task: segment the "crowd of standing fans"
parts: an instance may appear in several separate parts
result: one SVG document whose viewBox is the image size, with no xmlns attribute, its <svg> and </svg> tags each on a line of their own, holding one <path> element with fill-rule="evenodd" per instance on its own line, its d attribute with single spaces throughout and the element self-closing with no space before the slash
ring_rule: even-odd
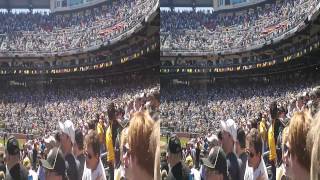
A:
<svg viewBox="0 0 320 180">
<path fill-rule="evenodd" d="M 252 47 L 258 45 L 263 45 L 267 42 L 282 35 L 296 27 L 306 19 L 315 9 L 320 2 L 316 0 L 287 0 L 259 5 L 255 7 L 237 11 L 229 12 L 217 12 L 174 10 L 164 10 L 160 12 L 161 16 L 160 35 L 162 50 L 177 50 L 210 51 L 220 52 L 222 51 L 240 49 Z"/>
<path fill-rule="evenodd" d="M 149 1 L 143 0 L 131 1 L 133 0 L 121 0 L 112 2 L 112 5 L 102 5 L 98 7 L 90 7 L 86 9 L 73 12 L 55 13 L 19 13 L 17 14 L 5 12 L 0 13 L 0 52 L 5 53 L 11 52 L 22 53 L 48 53 L 67 52 L 71 50 L 83 50 L 95 46 L 99 46 L 111 40 L 121 34 L 131 29 L 136 25 L 142 22 L 145 17 L 151 13 L 155 6 L 157 1 L 153 0 Z"/>
<path fill-rule="evenodd" d="M 141 179 L 141 174 L 147 180 L 151 179 L 155 176 L 160 177 L 159 172 L 153 168 L 158 167 L 156 153 L 159 149 L 158 145 L 160 133 L 159 128 L 159 108 L 160 102 L 159 87 L 156 82 L 150 79 L 139 85 L 132 83 L 111 86 L 92 83 L 90 88 L 84 88 L 73 86 L 74 90 L 69 87 L 56 87 L 31 89 L 14 87 L 15 91 L 6 90 L 5 95 L 1 97 L 1 120 L 6 123 L 4 152 L 0 153 L 0 162 L 7 168 L 1 169 L 0 179 L 54 179 L 82 180 L 127 179 Z M 28 135 L 25 143 L 21 143 L 13 134 L 20 133 L 32 133 L 32 136 Z"/>
<path fill-rule="evenodd" d="M 178 89 L 167 88 L 172 90 L 161 102 L 161 109 L 163 121 L 161 125 L 168 126 L 172 122 L 176 128 L 167 140 L 168 146 L 166 153 L 161 155 L 161 173 L 162 179 L 204 179 L 263 180 L 310 179 L 315 180 L 320 178 L 319 169 L 319 135 L 320 115 L 320 87 L 310 83 L 290 85 L 285 83 L 281 85 L 268 84 L 268 88 L 263 86 L 243 89 L 239 87 L 234 87 L 230 90 L 221 87 L 209 88 L 207 92 L 208 101 L 200 103 L 204 91 L 187 88 L 180 88 L 176 95 L 171 93 Z M 178 134 L 179 130 L 198 130 L 202 128 L 206 130 L 198 131 L 197 135 L 183 145 Z M 203 111 L 212 116 L 199 123 L 198 119 L 204 116 Z M 178 102 L 176 106 L 169 106 L 174 101 Z M 214 108 L 217 100 L 219 109 Z M 197 100 L 188 100 L 197 96 Z M 209 126 L 213 122 L 217 126 Z M 166 119 L 172 117 L 179 119 Z M 250 116 L 255 117 L 250 120 Z"/>
</svg>

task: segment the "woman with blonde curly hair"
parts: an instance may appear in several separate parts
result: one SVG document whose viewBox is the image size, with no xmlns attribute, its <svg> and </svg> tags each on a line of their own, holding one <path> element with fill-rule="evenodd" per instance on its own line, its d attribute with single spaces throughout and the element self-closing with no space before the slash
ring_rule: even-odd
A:
<svg viewBox="0 0 320 180">
<path fill-rule="evenodd" d="M 130 180 L 149 180 L 154 178 L 154 169 L 155 151 L 149 148 L 151 147 L 150 141 L 154 126 L 154 122 L 151 118 L 147 112 L 135 112 L 130 120 L 130 124 L 128 130 L 128 150 L 124 156 L 124 160 L 126 165 L 126 172 Z"/>
<path fill-rule="evenodd" d="M 296 112 L 293 116 L 290 121 L 288 139 L 288 141 L 289 139 L 287 157 L 288 155 L 288 161 L 291 167 L 290 167 L 292 175 L 290 176 L 293 180 L 310 179 L 310 164 L 311 160 L 310 153 L 308 153 L 307 148 L 307 135 L 310 129 L 310 123 L 312 122 L 312 118 L 309 112 L 308 111 L 304 111 L 302 112 Z"/>
</svg>

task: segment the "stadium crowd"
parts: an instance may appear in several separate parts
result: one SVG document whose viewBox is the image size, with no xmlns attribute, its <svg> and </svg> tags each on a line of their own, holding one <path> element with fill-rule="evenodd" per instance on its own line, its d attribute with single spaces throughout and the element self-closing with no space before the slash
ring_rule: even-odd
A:
<svg viewBox="0 0 320 180">
<path fill-rule="evenodd" d="M 1 88 L 1 105 L 0 120 L 5 123 L 4 152 L 0 153 L 0 179 L 46 179 L 63 179 L 76 180 L 81 179 L 85 180 L 122 179 L 141 179 L 140 175 L 144 175 L 145 179 L 151 179 L 155 176 L 159 177 L 160 172 L 154 170 L 155 166 L 159 170 L 157 163 L 159 158 L 156 152 L 160 150 L 158 137 L 160 136 L 159 107 L 160 103 L 159 86 L 153 78 L 146 79 L 141 83 L 135 83 L 142 77 L 131 77 L 131 83 L 115 83 L 111 86 L 107 83 L 91 83 L 80 86 L 61 84 L 44 87 L 38 86 L 32 88 L 12 86 Z M 19 140 L 11 133 L 27 133 L 26 142 Z"/>
<path fill-rule="evenodd" d="M 205 51 L 212 51 L 219 52 L 223 51 L 247 48 L 265 44 L 265 43 L 278 37 L 298 26 L 300 23 L 304 22 L 307 17 L 314 12 L 320 1 L 314 0 L 287 0 L 263 4 L 237 11 L 227 12 L 202 11 L 170 10 L 163 10 L 160 12 L 161 16 L 160 35 L 162 50 L 182 50 Z"/>
<path fill-rule="evenodd" d="M 143 21 L 143 20 L 155 6 L 157 1 L 155 0 L 150 1 L 140 0 L 135 1 L 129 0 L 122 0 L 118 1 L 114 1 L 112 6 L 103 5 L 73 12 L 71 13 L 66 12 L 62 13 L 52 13 L 48 14 L 44 13 L 19 13 L 17 14 L 5 12 L 0 13 L 0 52 L 5 53 L 11 52 L 24 53 L 47 53 L 66 52 L 72 50 L 83 50 L 95 46 L 99 46 L 109 41 L 132 28 Z"/>
<path fill-rule="evenodd" d="M 274 180 L 295 179 L 319 179 L 319 132 L 320 118 L 319 107 L 320 99 L 320 86 L 316 86 L 318 82 L 303 81 L 298 80 L 293 82 L 288 81 L 282 83 L 276 82 L 233 85 L 226 83 L 220 86 L 216 84 L 212 87 L 204 87 L 198 86 L 194 88 L 183 85 L 171 85 L 161 89 L 161 128 L 167 127 L 173 131 L 170 135 L 162 131 L 162 135 L 167 135 L 167 151 L 161 153 L 161 173 L 162 179 L 214 179 L 233 180 L 270 179 Z M 182 135 L 181 131 L 188 132 L 190 136 L 187 142 L 179 141 L 182 137 L 186 138 L 187 132 Z"/>
</svg>

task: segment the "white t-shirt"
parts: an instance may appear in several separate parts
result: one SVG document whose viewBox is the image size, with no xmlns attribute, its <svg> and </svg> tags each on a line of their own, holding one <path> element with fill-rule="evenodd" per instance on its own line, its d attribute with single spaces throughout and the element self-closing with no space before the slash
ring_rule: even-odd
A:
<svg viewBox="0 0 320 180">
<path fill-rule="evenodd" d="M 92 171 L 92 170 L 87 168 L 86 166 L 86 162 L 84 165 L 84 169 L 83 173 L 82 180 L 106 180 L 106 176 L 105 171 L 102 164 L 100 158 L 99 161 L 98 165 L 96 169 Z"/>
<path fill-rule="evenodd" d="M 257 180 L 255 179 L 259 178 L 259 180 L 268 180 L 268 177 L 267 170 L 266 166 L 262 157 L 261 156 L 261 160 L 259 165 L 257 169 L 253 171 L 253 168 L 248 166 L 248 161 L 247 161 L 245 174 L 244 177 L 245 180 Z"/>
<path fill-rule="evenodd" d="M 200 173 L 197 169 L 193 168 L 191 170 L 191 175 L 193 175 L 194 179 L 195 180 L 201 180 L 201 178 Z"/>
</svg>

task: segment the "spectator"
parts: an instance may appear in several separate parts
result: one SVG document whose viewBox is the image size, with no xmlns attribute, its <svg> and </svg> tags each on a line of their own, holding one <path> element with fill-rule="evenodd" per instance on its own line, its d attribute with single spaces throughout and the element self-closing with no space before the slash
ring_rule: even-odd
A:
<svg viewBox="0 0 320 180">
<path fill-rule="evenodd" d="M 31 178 L 36 180 L 38 179 L 38 175 L 37 174 L 31 167 L 31 163 L 29 158 L 27 157 L 26 156 L 23 160 L 23 165 L 28 171 L 28 177 L 33 177 Z"/>
<path fill-rule="evenodd" d="M 133 114 L 132 119 L 130 119 L 130 124 L 128 128 L 128 141 L 129 149 L 126 154 L 125 158 L 128 163 L 128 175 L 129 173 L 128 179 L 136 180 L 139 179 L 153 179 L 154 174 L 154 170 L 155 150 L 152 150 L 150 140 L 154 125 L 154 121 L 153 121 L 148 113 L 139 111 Z"/>
<path fill-rule="evenodd" d="M 66 180 L 68 179 L 66 173 L 67 168 L 66 167 L 65 160 L 61 151 L 60 152 L 60 148 L 54 147 L 54 148 L 50 150 L 46 160 L 42 159 L 41 160 L 41 165 L 45 170 L 46 168 L 46 180 L 53 180 L 57 179 Z"/>
<path fill-rule="evenodd" d="M 235 143 L 237 140 L 237 127 L 235 123 L 232 119 L 228 119 L 227 121 L 221 121 L 222 141 L 222 147 L 224 151 L 226 154 L 228 169 L 228 171 L 232 179 L 235 180 L 239 178 L 241 174 L 240 173 L 240 166 L 239 162 L 235 153 Z"/>
<path fill-rule="evenodd" d="M 277 170 L 277 180 L 286 180 L 290 178 L 290 176 L 288 175 L 292 174 L 290 167 L 291 167 L 288 157 L 288 138 L 289 127 L 285 127 L 282 134 L 282 164 Z"/>
<path fill-rule="evenodd" d="M 271 165 L 272 178 L 270 179 L 275 180 L 276 178 L 276 165 L 277 155 L 276 146 L 277 142 L 276 142 L 278 135 L 278 130 L 277 132 L 278 125 L 277 121 L 278 123 L 277 117 L 278 111 L 276 102 L 272 102 L 270 106 L 271 125 L 270 126 L 268 132 L 268 143 L 270 152 L 269 153 L 269 161 Z"/>
<path fill-rule="evenodd" d="M 72 148 L 75 143 L 75 131 L 73 123 L 69 120 L 68 120 L 63 123 L 59 122 L 59 126 L 61 131 L 62 132 L 60 137 L 61 139 L 61 145 L 62 151 L 64 155 L 64 159 L 66 160 L 67 168 L 67 175 L 69 180 L 78 180 L 79 178 L 79 170 L 77 166 L 76 160 L 73 154 L 72 149 Z"/>
<path fill-rule="evenodd" d="M 86 167 L 83 172 L 83 176 L 82 179 L 85 180 L 89 180 L 93 179 L 98 180 L 106 180 L 106 177 L 103 165 L 102 164 L 100 157 L 100 145 L 99 138 L 98 134 L 94 131 L 91 130 L 85 138 L 85 153 L 86 159 L 85 163 Z"/>
<path fill-rule="evenodd" d="M 249 180 L 258 180 L 256 179 L 264 180 L 268 180 L 268 178 L 267 169 L 264 161 L 262 155 L 262 140 L 260 135 L 257 129 L 251 129 L 251 130 L 247 137 L 248 145 L 246 150 L 248 154 L 248 161 L 244 179 Z"/>
<path fill-rule="evenodd" d="M 320 157 L 319 153 L 320 149 L 320 144 L 319 140 L 320 140 L 319 136 L 320 120 L 320 110 L 315 116 L 314 120 L 311 123 L 310 130 L 307 137 L 307 146 L 309 154 L 311 154 L 311 159 L 310 178 L 312 180 L 319 180 L 320 178 L 320 169 L 319 165 L 320 161 Z"/>
<path fill-rule="evenodd" d="M 310 124 L 312 120 L 311 115 L 307 112 L 296 112 L 290 121 L 289 130 L 289 139 L 288 156 L 290 164 L 292 168 L 292 173 L 293 173 L 290 177 L 293 179 L 310 179 L 310 153 L 307 152 L 306 143 L 307 134 L 308 134 L 310 128 Z"/>
<path fill-rule="evenodd" d="M 107 155 L 107 161 L 109 169 L 109 173 L 111 178 L 111 180 L 114 178 L 114 174 L 115 158 L 115 147 L 117 134 L 120 132 L 120 127 L 121 127 L 116 118 L 116 111 L 115 106 L 112 102 L 111 104 L 109 104 L 107 112 L 109 121 L 109 125 L 106 131 L 106 145 L 108 154 Z"/>
<path fill-rule="evenodd" d="M 188 180 L 191 172 L 189 168 L 181 161 L 182 155 L 182 150 L 180 140 L 176 135 L 170 137 L 168 145 L 168 162 L 171 168 L 169 173 L 168 174 L 167 180 L 173 180 L 177 179 L 182 180 Z"/>
<path fill-rule="evenodd" d="M 229 179 L 228 175 L 227 162 L 226 156 L 224 152 L 221 147 L 217 146 L 213 147 L 210 152 L 208 158 L 204 158 L 202 159 L 204 167 L 205 167 L 205 179 L 214 179 L 212 180 L 219 179 L 227 180 Z"/>
<path fill-rule="evenodd" d="M 28 179 L 28 171 L 20 162 L 20 154 L 19 143 L 17 139 L 13 136 L 10 136 L 7 141 L 6 146 L 5 153 L 7 169 L 7 173 L 5 177 L 6 180 L 9 180 Z"/>
<path fill-rule="evenodd" d="M 237 155 L 241 161 L 240 172 L 240 180 L 243 180 L 247 162 L 248 156 L 246 152 L 246 136 L 244 130 L 242 128 L 238 128 L 237 131 L 236 151 Z"/>
<path fill-rule="evenodd" d="M 83 174 L 84 167 L 85 161 L 85 156 L 83 151 L 84 145 L 84 139 L 82 131 L 80 129 L 76 129 L 75 134 L 75 143 L 73 147 L 73 153 L 75 156 L 77 160 L 77 164 L 79 164 L 79 177 L 81 178 Z"/>
<path fill-rule="evenodd" d="M 190 179 L 199 180 L 201 179 L 200 173 L 195 167 L 194 169 L 193 161 L 192 157 L 189 155 L 188 157 L 187 155 L 186 161 L 185 163 L 190 170 L 191 171 L 190 175 L 192 178 Z"/>
</svg>

